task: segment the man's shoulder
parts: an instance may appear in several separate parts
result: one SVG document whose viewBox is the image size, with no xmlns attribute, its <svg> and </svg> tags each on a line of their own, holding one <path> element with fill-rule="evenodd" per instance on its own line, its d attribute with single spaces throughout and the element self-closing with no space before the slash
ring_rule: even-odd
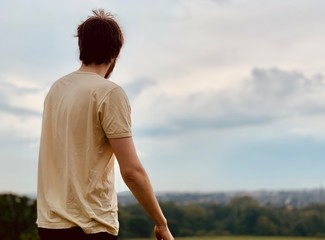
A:
<svg viewBox="0 0 325 240">
<path fill-rule="evenodd" d="M 64 91 L 79 90 L 90 92 L 92 95 L 98 98 L 102 98 L 107 97 L 110 93 L 114 93 L 118 95 L 126 95 L 122 87 L 116 83 L 110 80 L 104 78 L 94 73 L 82 72 L 72 72 L 61 77 L 53 83 L 52 88 L 51 86 L 50 92 L 60 89 Z"/>
</svg>

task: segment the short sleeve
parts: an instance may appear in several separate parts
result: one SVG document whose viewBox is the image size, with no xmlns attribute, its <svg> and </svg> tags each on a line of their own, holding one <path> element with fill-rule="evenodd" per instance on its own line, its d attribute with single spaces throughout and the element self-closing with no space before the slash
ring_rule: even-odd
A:
<svg viewBox="0 0 325 240">
<path fill-rule="evenodd" d="M 109 138 L 119 138 L 128 137 L 132 136 L 131 125 L 131 110 L 129 102 L 127 97 L 125 93 L 121 87 L 116 87 L 109 92 L 104 98 L 101 103 L 99 107 L 99 112 L 98 112 L 101 125 L 108 139 Z"/>
</svg>

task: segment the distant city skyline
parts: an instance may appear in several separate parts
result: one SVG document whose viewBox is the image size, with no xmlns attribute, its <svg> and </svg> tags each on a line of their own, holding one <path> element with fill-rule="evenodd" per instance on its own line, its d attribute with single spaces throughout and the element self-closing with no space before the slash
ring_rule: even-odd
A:
<svg viewBox="0 0 325 240">
<path fill-rule="evenodd" d="M 317 188 L 325 183 L 325 126 L 324 31 L 325 17 L 323 13 L 325 2 L 320 0 L 245 1 L 241 0 L 207 0 L 125 1 L 99 0 L 80 3 L 76 0 L 65 2 L 63 8 L 59 1 L 0 0 L 0 53 L 0 192 L 36 193 L 38 151 L 43 101 L 51 84 L 62 76 L 79 68 L 77 40 L 74 36 L 79 23 L 91 14 L 92 9 L 103 8 L 112 12 L 120 23 L 125 36 L 125 43 L 111 79 L 124 88 L 130 99 L 132 110 L 133 134 L 140 158 L 148 172 L 156 191 L 187 191 L 198 192 L 275 189 L 302 189 Z M 117 172 L 117 191 L 128 190 Z"/>
</svg>

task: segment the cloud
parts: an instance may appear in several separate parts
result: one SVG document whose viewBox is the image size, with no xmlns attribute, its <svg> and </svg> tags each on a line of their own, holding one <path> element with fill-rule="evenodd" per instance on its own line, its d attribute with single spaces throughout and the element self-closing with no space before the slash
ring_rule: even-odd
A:
<svg viewBox="0 0 325 240">
<path fill-rule="evenodd" d="M 305 76 L 303 73 L 296 71 L 287 71 L 276 68 L 268 69 L 261 69 L 257 68 L 252 71 L 252 77 L 247 82 L 246 89 L 246 93 L 242 94 L 245 100 L 253 104 L 255 101 L 256 112 L 260 112 L 269 113 L 275 116 L 282 117 L 289 116 L 293 114 L 302 115 L 310 114 L 311 112 L 318 113 L 324 113 L 325 105 L 322 100 L 324 99 L 325 85 L 323 75 L 317 74 L 310 77 Z"/>
<path fill-rule="evenodd" d="M 41 91 L 39 90 L 41 89 L 32 87 L 30 88 L 16 86 L 13 84 L 2 81 L 1 80 L 0 93 L 0 112 L 2 112 L 14 115 L 18 117 L 37 117 L 41 116 L 41 112 L 37 111 L 36 110 L 24 107 L 15 105 L 12 104 L 11 99 L 15 99 L 20 98 L 25 95 L 32 95 Z"/>
<path fill-rule="evenodd" d="M 323 75 L 316 75 L 310 78 L 308 78 L 300 72 L 294 71 L 288 72 L 277 68 L 273 68 L 268 70 L 257 68 L 252 71 L 252 77 L 250 83 L 251 91 L 261 96 L 273 98 L 282 100 L 282 99 L 293 95 L 301 91 L 307 93 L 311 90 L 314 91 L 319 87 L 324 88 Z"/>
<path fill-rule="evenodd" d="M 298 71 L 288 71 L 277 68 L 266 69 L 258 68 L 253 69 L 249 78 L 243 81 L 239 86 L 218 91 L 214 90 L 208 91 L 202 91 L 183 97 L 161 93 L 157 88 L 156 93 L 142 97 L 150 100 L 151 104 L 144 104 L 143 100 L 137 104 L 141 115 L 136 115 L 136 120 L 141 123 L 135 127 L 137 133 L 147 135 L 157 135 L 199 130 L 206 129 L 216 129 L 240 127 L 250 125 L 271 124 L 271 123 L 294 117 L 307 117 L 310 115 L 325 114 L 325 109 L 324 94 L 325 90 L 324 77 L 320 74 L 309 77 Z"/>
<path fill-rule="evenodd" d="M 136 79 L 136 80 L 132 82 L 127 84 L 123 87 L 126 92 L 128 96 L 131 100 L 137 97 L 138 96 L 145 90 L 149 87 L 152 86 L 154 86 L 156 83 L 152 80 L 144 78 L 139 78 L 141 79 Z"/>
<path fill-rule="evenodd" d="M 0 98 L 0 111 L 15 115 L 15 116 L 19 116 L 23 117 L 24 116 L 41 116 L 41 114 L 40 112 L 29 109 L 26 108 L 13 106 L 7 103 L 7 102 Z"/>
</svg>

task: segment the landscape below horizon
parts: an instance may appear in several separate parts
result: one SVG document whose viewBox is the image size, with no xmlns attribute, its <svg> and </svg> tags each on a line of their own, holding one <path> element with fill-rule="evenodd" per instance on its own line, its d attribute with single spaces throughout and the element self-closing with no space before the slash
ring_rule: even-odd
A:
<svg viewBox="0 0 325 240">
<path fill-rule="evenodd" d="M 174 202 L 178 204 L 193 204 L 211 203 L 225 205 L 229 203 L 233 198 L 247 196 L 257 200 L 261 206 L 290 206 L 300 208 L 308 206 L 312 204 L 325 204 L 325 188 L 319 187 L 320 188 L 306 189 L 282 190 L 281 189 L 275 190 L 258 190 L 250 191 L 246 190 L 228 191 L 213 191 L 209 192 L 187 191 L 159 191 L 155 193 L 160 202 Z M 130 191 L 117 192 L 120 205 L 126 205 L 133 204 L 137 202 Z M 23 196 L 27 196 L 32 199 L 36 199 L 36 193 L 28 194 L 21 194 L 10 192 L 13 194 Z M 0 192 L 0 194 L 9 193 L 7 192 Z"/>
</svg>

